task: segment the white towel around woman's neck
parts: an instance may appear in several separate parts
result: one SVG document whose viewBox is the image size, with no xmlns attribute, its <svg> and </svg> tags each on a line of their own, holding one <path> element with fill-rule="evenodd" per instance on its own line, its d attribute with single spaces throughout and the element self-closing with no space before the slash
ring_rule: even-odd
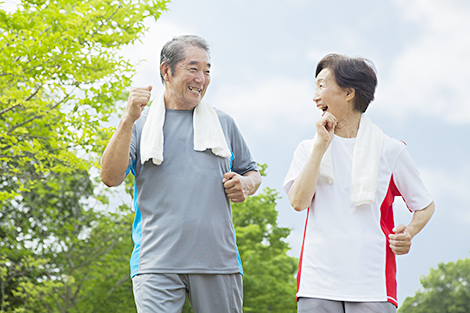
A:
<svg viewBox="0 0 470 313">
<path fill-rule="evenodd" d="M 203 151 L 210 149 L 216 155 L 222 157 L 230 157 L 231 153 L 229 149 L 217 114 L 214 108 L 210 106 L 202 100 L 196 107 L 193 112 L 194 146 L 194 151 Z M 148 116 L 143 128 L 141 140 L 141 162 L 142 164 L 151 159 L 155 165 L 160 165 L 163 161 L 163 144 L 164 140 L 163 127 L 165 120 L 165 114 L 164 91 L 161 96 L 151 104 Z"/>
<path fill-rule="evenodd" d="M 362 114 L 354 148 L 352 164 L 351 185 L 351 202 L 356 206 L 372 203 L 374 201 L 377 188 L 379 166 L 382 152 L 383 142 L 383 132 L 377 125 L 373 124 L 369 118 Z M 331 151 L 331 145 L 325 153 L 320 164 L 320 175 L 328 179 L 329 184 L 334 183 L 334 175 Z"/>
</svg>

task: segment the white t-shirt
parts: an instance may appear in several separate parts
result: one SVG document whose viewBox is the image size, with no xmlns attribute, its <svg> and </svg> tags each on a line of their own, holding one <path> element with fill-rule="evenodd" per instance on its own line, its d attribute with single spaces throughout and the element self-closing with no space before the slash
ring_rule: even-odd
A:
<svg viewBox="0 0 470 313">
<path fill-rule="evenodd" d="M 356 138 L 343 138 L 335 135 L 331 144 L 334 175 L 335 180 L 333 184 L 328 184 L 327 179 L 319 176 L 316 191 L 308 211 L 298 273 L 298 290 L 297 297 L 311 297 L 341 301 L 389 301 L 397 306 L 396 287 L 396 271 L 395 254 L 389 249 L 388 238 L 394 226 L 392 204 L 395 196 L 402 196 L 409 209 L 413 211 L 424 209 L 434 200 L 425 187 L 404 143 L 385 135 L 379 168 L 377 193 L 373 203 L 355 207 L 350 201 L 350 190 L 353 152 Z M 293 160 L 284 183 L 284 189 L 287 193 L 305 164 L 313 148 L 313 138 L 300 143 L 294 154 Z"/>
</svg>

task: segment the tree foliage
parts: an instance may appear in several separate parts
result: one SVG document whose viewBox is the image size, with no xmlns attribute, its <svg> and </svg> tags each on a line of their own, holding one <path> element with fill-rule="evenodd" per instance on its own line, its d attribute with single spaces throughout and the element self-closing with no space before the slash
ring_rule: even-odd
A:
<svg viewBox="0 0 470 313">
<path fill-rule="evenodd" d="M 406 298 L 399 311 L 405 313 L 465 313 L 470 312 L 470 258 L 458 260 L 456 262 L 440 263 L 436 269 L 431 269 L 428 276 L 421 278 L 421 282 L 423 289 L 416 292 L 415 296 Z"/>
<path fill-rule="evenodd" d="M 59 184 L 60 190 L 56 194 L 56 188 L 46 184 L 42 189 L 22 194 L 23 200 L 20 205 L 13 203 L 2 210 L 2 215 L 7 214 L 15 220 L 23 222 L 13 226 L 2 225 L 3 235 L 0 247 L 2 258 L 0 264 L 0 280 L 2 293 L 1 302 L 1 311 L 12 312 L 94 312 L 102 312 L 99 307 L 108 302 L 111 307 L 124 302 L 120 297 L 114 297 L 127 285 L 127 292 L 132 293 L 129 289 L 128 251 L 133 248 L 129 233 L 131 217 L 127 210 L 114 213 L 104 212 L 95 209 L 99 204 L 94 197 L 94 187 L 86 170 L 72 175 L 62 175 L 55 177 L 53 184 Z"/>
<path fill-rule="evenodd" d="M 10 14 L 0 9 L 0 203 L 9 201 L 19 196 L 21 191 L 27 191 L 41 185 L 41 180 L 54 173 L 69 173 L 75 169 L 87 170 L 92 159 L 89 154 L 101 150 L 105 141 L 101 125 L 115 109 L 116 101 L 130 83 L 133 72 L 132 64 L 115 54 L 121 46 L 135 42 L 146 29 L 143 22 L 146 17 L 158 18 L 168 0 L 22 0 L 16 11 Z M 25 173 L 24 168 L 35 169 Z"/>
<path fill-rule="evenodd" d="M 145 31 L 144 18 L 158 19 L 168 0 L 125 0 L 121 1 L 99 0 L 22 0 L 15 12 L 10 13 L 0 10 L 0 274 L 0 312 L 110 312 L 135 306 L 121 294 L 132 294 L 129 279 L 128 256 L 132 246 L 129 233 L 131 216 L 128 210 L 112 213 L 102 211 L 107 200 L 96 189 L 88 172 L 104 147 L 109 131 L 101 126 L 115 110 L 115 104 L 130 84 L 134 66 L 116 55 L 122 46 L 135 42 Z"/>
</svg>

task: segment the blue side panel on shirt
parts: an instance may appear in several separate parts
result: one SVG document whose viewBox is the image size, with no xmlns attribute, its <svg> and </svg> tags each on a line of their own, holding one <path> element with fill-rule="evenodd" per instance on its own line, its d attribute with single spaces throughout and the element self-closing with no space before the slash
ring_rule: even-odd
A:
<svg viewBox="0 0 470 313">
<path fill-rule="evenodd" d="M 140 253 L 142 234 L 142 219 L 140 210 L 138 204 L 138 192 L 136 182 L 134 185 L 134 204 L 135 216 L 132 229 L 132 237 L 134 244 L 134 248 L 130 260 L 131 278 L 138 274 L 139 265 L 140 257 Z M 128 169 L 127 174 L 131 171 L 135 177 L 135 160 Z"/>
<path fill-rule="evenodd" d="M 241 259 L 238 248 L 236 241 L 236 235 L 234 231 L 234 237 L 237 254 L 237 259 L 239 271 L 242 276 L 243 274 L 243 269 Z M 234 159 L 234 155 L 232 150 L 231 149 L 230 166 L 230 170 L 232 170 L 232 164 Z M 233 217 L 233 212 L 232 214 L 232 219 Z"/>
</svg>

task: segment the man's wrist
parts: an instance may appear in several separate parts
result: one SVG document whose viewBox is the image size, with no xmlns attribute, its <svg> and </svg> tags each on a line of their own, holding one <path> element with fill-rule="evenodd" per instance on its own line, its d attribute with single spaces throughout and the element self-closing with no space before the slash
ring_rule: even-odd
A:
<svg viewBox="0 0 470 313">
<path fill-rule="evenodd" d="M 255 182 L 254 178 L 248 175 L 246 176 L 242 176 L 245 180 L 245 184 L 247 193 L 246 195 L 248 196 L 254 194 L 255 190 Z"/>
<path fill-rule="evenodd" d="M 121 127 L 125 127 L 123 128 L 129 127 L 133 127 L 133 125 L 135 121 L 127 112 L 124 112 L 121 118 L 120 123 Z"/>
</svg>

